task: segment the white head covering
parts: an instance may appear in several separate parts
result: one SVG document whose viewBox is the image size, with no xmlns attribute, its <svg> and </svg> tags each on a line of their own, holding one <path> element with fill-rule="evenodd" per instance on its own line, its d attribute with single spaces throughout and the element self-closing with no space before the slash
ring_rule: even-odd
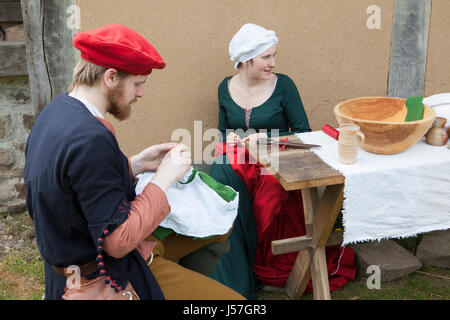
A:
<svg viewBox="0 0 450 320">
<path fill-rule="evenodd" d="M 229 53 L 232 61 L 234 61 L 236 70 L 239 63 L 248 61 L 262 53 L 274 45 L 278 43 L 278 39 L 276 36 L 274 31 L 266 29 L 260 26 L 251 23 L 247 23 L 241 27 L 241 28 L 233 37 L 229 45 Z"/>
</svg>

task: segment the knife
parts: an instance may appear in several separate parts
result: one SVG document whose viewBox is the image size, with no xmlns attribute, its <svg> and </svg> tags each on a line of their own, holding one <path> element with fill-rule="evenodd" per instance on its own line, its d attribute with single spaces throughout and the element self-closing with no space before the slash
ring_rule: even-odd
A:
<svg viewBox="0 0 450 320">
<path fill-rule="evenodd" d="M 290 142 L 283 142 L 270 139 L 260 139 L 256 142 L 259 144 L 275 144 L 281 146 L 285 146 L 291 148 L 302 149 L 306 149 L 318 147 L 319 148 L 322 146 L 314 144 L 309 144 Z"/>
</svg>

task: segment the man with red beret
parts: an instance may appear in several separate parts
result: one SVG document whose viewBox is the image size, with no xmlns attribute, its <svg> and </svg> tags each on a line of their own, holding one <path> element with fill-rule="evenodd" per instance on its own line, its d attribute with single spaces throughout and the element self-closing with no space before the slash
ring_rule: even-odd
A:
<svg viewBox="0 0 450 320">
<path fill-rule="evenodd" d="M 195 240 L 181 236 L 169 236 L 163 242 L 150 235 L 171 210 L 165 194 L 169 187 L 184 176 L 191 166 L 191 156 L 187 147 L 181 144 L 169 143 L 152 146 L 129 159 L 120 151 L 112 125 L 103 118 L 108 112 L 121 121 L 129 117 L 132 104 L 143 96 L 143 87 L 152 69 L 162 69 L 166 64 L 154 47 L 137 32 L 123 25 L 109 25 L 89 31 L 76 34 L 73 41 L 74 46 L 81 51 L 81 60 L 75 68 L 69 93 L 58 96 L 41 112 L 34 125 L 27 142 L 24 176 L 27 196 L 27 208 L 35 224 L 36 242 L 45 261 L 46 299 L 74 298 L 70 289 L 63 295 L 72 276 L 69 266 L 77 266 L 81 276 L 81 286 L 93 279 L 101 278 L 120 297 L 134 289 L 139 299 L 242 299 L 239 294 L 209 278 L 178 265 L 174 261 L 210 243 L 224 241 L 226 236 L 203 240 Z M 152 181 L 138 197 L 134 192 L 134 176 L 145 171 L 156 171 Z M 87 286 L 84 294 L 93 292 Z M 82 294 L 81 298 L 92 298 Z"/>
</svg>

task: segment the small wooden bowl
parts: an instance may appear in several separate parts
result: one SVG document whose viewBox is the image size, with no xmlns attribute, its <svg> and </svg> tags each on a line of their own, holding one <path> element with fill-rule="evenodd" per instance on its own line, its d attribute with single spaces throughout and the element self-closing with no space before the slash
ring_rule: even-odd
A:
<svg viewBox="0 0 450 320">
<path fill-rule="evenodd" d="M 360 126 L 360 131 L 364 133 L 365 137 L 365 141 L 361 146 L 364 150 L 378 154 L 392 154 L 399 153 L 406 150 L 415 144 L 419 139 L 423 137 L 431 126 L 435 118 L 435 113 L 433 109 L 425 105 L 423 119 L 418 121 L 404 122 L 407 111 L 405 103 L 407 99 L 384 97 L 363 97 L 344 101 L 335 106 L 334 112 L 339 124 L 353 123 Z"/>
</svg>

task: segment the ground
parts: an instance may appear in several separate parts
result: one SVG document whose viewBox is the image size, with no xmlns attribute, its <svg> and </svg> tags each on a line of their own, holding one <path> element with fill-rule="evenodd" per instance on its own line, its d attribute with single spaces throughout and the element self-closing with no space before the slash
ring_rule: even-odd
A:
<svg viewBox="0 0 450 320">
<path fill-rule="evenodd" d="M 0 215 L 0 300 L 40 300 L 44 293 L 44 272 L 43 261 L 36 246 L 33 223 L 27 214 L 27 212 L 8 215 Z M 341 289 L 331 293 L 331 298 L 335 300 L 450 300 L 450 270 L 434 268 L 422 268 L 422 269 L 400 279 L 382 283 L 380 289 L 368 289 L 367 282 L 367 275 L 358 274 L 355 280 L 350 282 Z M 280 288 L 267 288 L 267 291 L 260 291 L 257 296 L 262 300 L 284 300 L 289 298 Z M 307 301 L 313 299 L 312 294 L 306 294 L 301 298 Z"/>
</svg>

